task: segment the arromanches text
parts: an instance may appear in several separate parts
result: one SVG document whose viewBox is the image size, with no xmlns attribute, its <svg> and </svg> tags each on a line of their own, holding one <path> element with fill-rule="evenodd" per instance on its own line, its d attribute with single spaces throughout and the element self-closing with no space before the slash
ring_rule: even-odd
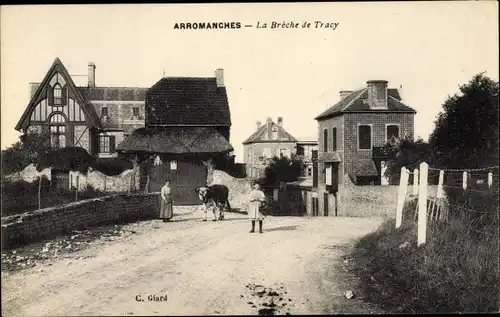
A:
<svg viewBox="0 0 500 317">
<path fill-rule="evenodd" d="M 230 29 L 240 29 L 241 27 L 241 23 L 239 22 L 207 22 L 209 23 L 201 22 L 196 22 L 192 23 L 175 23 L 174 28 L 175 29 Z"/>
</svg>

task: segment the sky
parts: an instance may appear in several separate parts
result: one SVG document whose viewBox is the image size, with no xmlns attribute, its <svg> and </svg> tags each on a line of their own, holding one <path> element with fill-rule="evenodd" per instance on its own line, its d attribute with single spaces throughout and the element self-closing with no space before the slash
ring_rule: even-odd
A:
<svg viewBox="0 0 500 317">
<path fill-rule="evenodd" d="M 232 119 L 231 140 L 238 162 L 243 158 L 243 141 L 256 130 L 256 121 L 282 116 L 284 128 L 298 139 L 317 139 L 318 127 L 315 117 L 340 100 L 339 91 L 364 88 L 367 80 L 382 79 L 389 81 L 389 88 L 400 88 L 404 103 L 416 109 L 415 135 L 426 140 L 433 129 L 435 119 L 447 97 L 459 92 L 459 85 L 465 84 L 476 74 L 483 72 L 492 79 L 498 80 L 498 5 L 497 1 L 449 2 L 394 2 L 254 4 L 168 4 L 1 6 L 1 145 L 3 150 L 17 141 L 20 133 L 13 129 L 29 102 L 28 83 L 41 81 L 56 57 L 60 58 L 71 75 L 86 75 L 88 62 L 96 63 L 96 86 L 150 87 L 163 76 L 187 76 L 212 77 L 216 68 L 223 68 Z M 216 30 L 174 30 L 175 23 L 220 21 L 252 24 L 252 28 Z M 272 22 L 312 23 L 310 28 L 270 28 Z M 315 21 L 338 24 L 336 28 L 315 28 Z M 86 85 L 86 77 L 73 77 L 77 85 Z M 255 28 L 257 24 L 267 24 L 267 28 Z"/>
</svg>

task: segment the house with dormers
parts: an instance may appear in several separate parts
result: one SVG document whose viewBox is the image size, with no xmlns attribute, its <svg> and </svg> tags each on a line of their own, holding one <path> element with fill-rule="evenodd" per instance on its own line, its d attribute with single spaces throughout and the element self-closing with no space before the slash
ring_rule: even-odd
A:
<svg viewBox="0 0 500 317">
<path fill-rule="evenodd" d="M 37 83 L 30 83 L 30 100 L 15 129 L 21 132 L 30 132 L 43 131 L 50 132 L 51 138 L 51 145 L 58 148 L 67 147 L 80 147 L 84 149 L 91 155 L 98 158 L 116 158 L 115 146 L 134 130 L 144 126 L 145 108 L 145 94 L 148 88 L 132 87 L 114 87 L 96 86 L 96 67 L 94 63 L 88 63 L 88 86 L 76 86 L 71 76 L 59 58 L 56 58 L 41 82 Z"/>
<path fill-rule="evenodd" d="M 313 204 L 318 206 L 317 214 L 326 216 L 342 214 L 342 190 L 347 180 L 358 185 L 374 184 L 375 185 L 383 183 L 384 158 L 381 152 L 381 147 L 394 137 L 399 138 L 407 137 L 413 139 L 414 131 L 414 117 L 416 111 L 402 102 L 398 89 L 388 88 L 388 80 L 370 80 L 365 87 L 357 90 L 341 91 L 339 101 L 315 118 L 318 123 L 318 139 L 319 143 L 318 158 L 314 165 L 314 169 L 318 171 L 313 181 L 313 189 L 316 193 L 316 200 Z"/>
<path fill-rule="evenodd" d="M 109 87 L 96 85 L 96 67 L 94 63 L 88 63 L 88 86 L 77 86 L 60 59 L 56 58 L 41 82 L 30 84 L 30 101 L 15 128 L 22 133 L 50 132 L 50 143 L 54 148 L 75 147 L 82 148 L 102 163 L 110 162 L 121 153 L 137 158 L 141 156 L 154 157 L 154 167 L 148 171 L 148 182 L 150 190 L 157 191 L 164 185 L 166 179 L 171 179 L 174 192 L 174 200 L 179 204 L 200 203 L 193 189 L 206 184 L 209 177 L 208 162 L 219 157 L 227 155 L 234 150 L 229 141 L 231 123 L 229 105 L 223 75 L 223 69 L 217 69 L 214 77 L 163 77 L 150 88 L 130 87 Z"/>
<path fill-rule="evenodd" d="M 282 156 L 290 158 L 296 153 L 296 148 L 298 140 L 286 131 L 283 126 L 283 118 L 278 116 L 277 123 L 273 122 L 272 118 L 268 117 L 265 124 L 263 126 L 261 121 L 257 121 L 256 130 L 243 142 L 244 154 L 244 163 L 246 164 L 247 174 L 248 177 L 256 179 L 264 176 L 264 171 L 270 159 L 274 157 L 282 157 Z"/>
</svg>

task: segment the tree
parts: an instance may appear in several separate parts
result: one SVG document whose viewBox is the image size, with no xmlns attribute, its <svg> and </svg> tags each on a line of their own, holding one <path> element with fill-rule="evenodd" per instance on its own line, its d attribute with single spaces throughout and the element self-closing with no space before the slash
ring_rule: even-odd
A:
<svg viewBox="0 0 500 317">
<path fill-rule="evenodd" d="M 276 185 L 282 182 L 288 182 L 297 181 L 299 176 L 300 176 L 304 165 L 302 161 L 298 158 L 296 156 L 292 156 L 292 158 L 283 157 L 277 158 L 279 157 L 273 157 L 268 165 L 265 170 L 265 176 L 264 183 L 267 185 Z"/>
<path fill-rule="evenodd" d="M 430 156 L 430 145 L 420 138 L 415 141 L 409 138 L 397 139 L 393 138 L 388 143 L 383 146 L 382 151 L 386 157 L 386 167 L 385 176 L 389 178 L 389 182 L 392 184 L 398 183 L 399 179 L 402 166 L 412 170 L 419 167 L 420 163 L 425 162 L 429 162 Z"/>
<path fill-rule="evenodd" d="M 45 132 L 39 134 L 35 133 L 28 133 L 20 136 L 20 140 L 8 148 L 2 151 L 2 174 L 7 175 L 13 173 L 22 171 L 27 166 L 33 163 L 40 172 L 43 168 L 39 163 L 44 160 L 43 158 L 51 155 L 55 150 L 49 146 L 50 135 Z"/>
<path fill-rule="evenodd" d="M 460 93 L 448 98 L 443 105 L 443 111 L 439 113 L 436 122 L 436 126 L 429 139 L 433 157 L 432 162 L 435 167 L 453 169 L 470 169 L 497 166 L 499 158 L 499 110 L 498 97 L 499 83 L 492 80 L 481 73 L 473 77 L 469 83 L 460 87 Z M 484 192 L 463 191 L 460 187 L 456 188 L 449 186 L 445 187 L 446 196 L 450 204 L 466 206 L 467 210 L 475 210 L 479 212 L 473 214 L 469 213 L 469 217 L 476 217 L 481 220 L 479 224 L 487 223 L 494 224 L 498 227 L 498 177 L 494 177 L 492 191 L 497 194 L 487 196 Z M 460 181 L 461 173 L 454 173 L 459 176 L 452 176 Z M 471 183 L 469 187 L 480 186 Z M 498 168 L 493 173 L 498 176 Z M 455 214 L 460 214 L 461 210 L 456 210 Z"/>
<path fill-rule="evenodd" d="M 448 98 L 443 105 L 443 111 L 439 113 L 438 117 L 435 123 L 435 129 L 430 136 L 429 141 L 433 155 L 433 162 L 435 166 L 446 168 L 477 168 L 498 165 L 499 153 L 499 110 L 498 97 L 499 83 L 492 80 L 482 73 L 477 75 L 467 84 L 460 87 L 461 94 L 457 94 Z"/>
</svg>

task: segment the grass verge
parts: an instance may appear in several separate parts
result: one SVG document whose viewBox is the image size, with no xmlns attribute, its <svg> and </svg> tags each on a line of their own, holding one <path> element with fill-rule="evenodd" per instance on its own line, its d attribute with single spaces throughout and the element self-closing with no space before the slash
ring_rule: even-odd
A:
<svg viewBox="0 0 500 317">
<path fill-rule="evenodd" d="M 353 263 L 352 270 L 359 280 L 359 288 L 365 300 L 375 304 L 388 313 L 446 313 L 499 312 L 499 230 L 498 221 L 486 227 L 480 232 L 473 230 L 458 218 L 445 223 L 428 224 L 426 245 L 417 248 L 417 227 L 412 214 L 415 209 L 415 201 L 405 206 L 404 217 L 405 221 L 400 229 L 395 229 L 395 219 L 387 220 L 377 231 L 362 238 L 358 241 L 351 256 Z"/>
</svg>

